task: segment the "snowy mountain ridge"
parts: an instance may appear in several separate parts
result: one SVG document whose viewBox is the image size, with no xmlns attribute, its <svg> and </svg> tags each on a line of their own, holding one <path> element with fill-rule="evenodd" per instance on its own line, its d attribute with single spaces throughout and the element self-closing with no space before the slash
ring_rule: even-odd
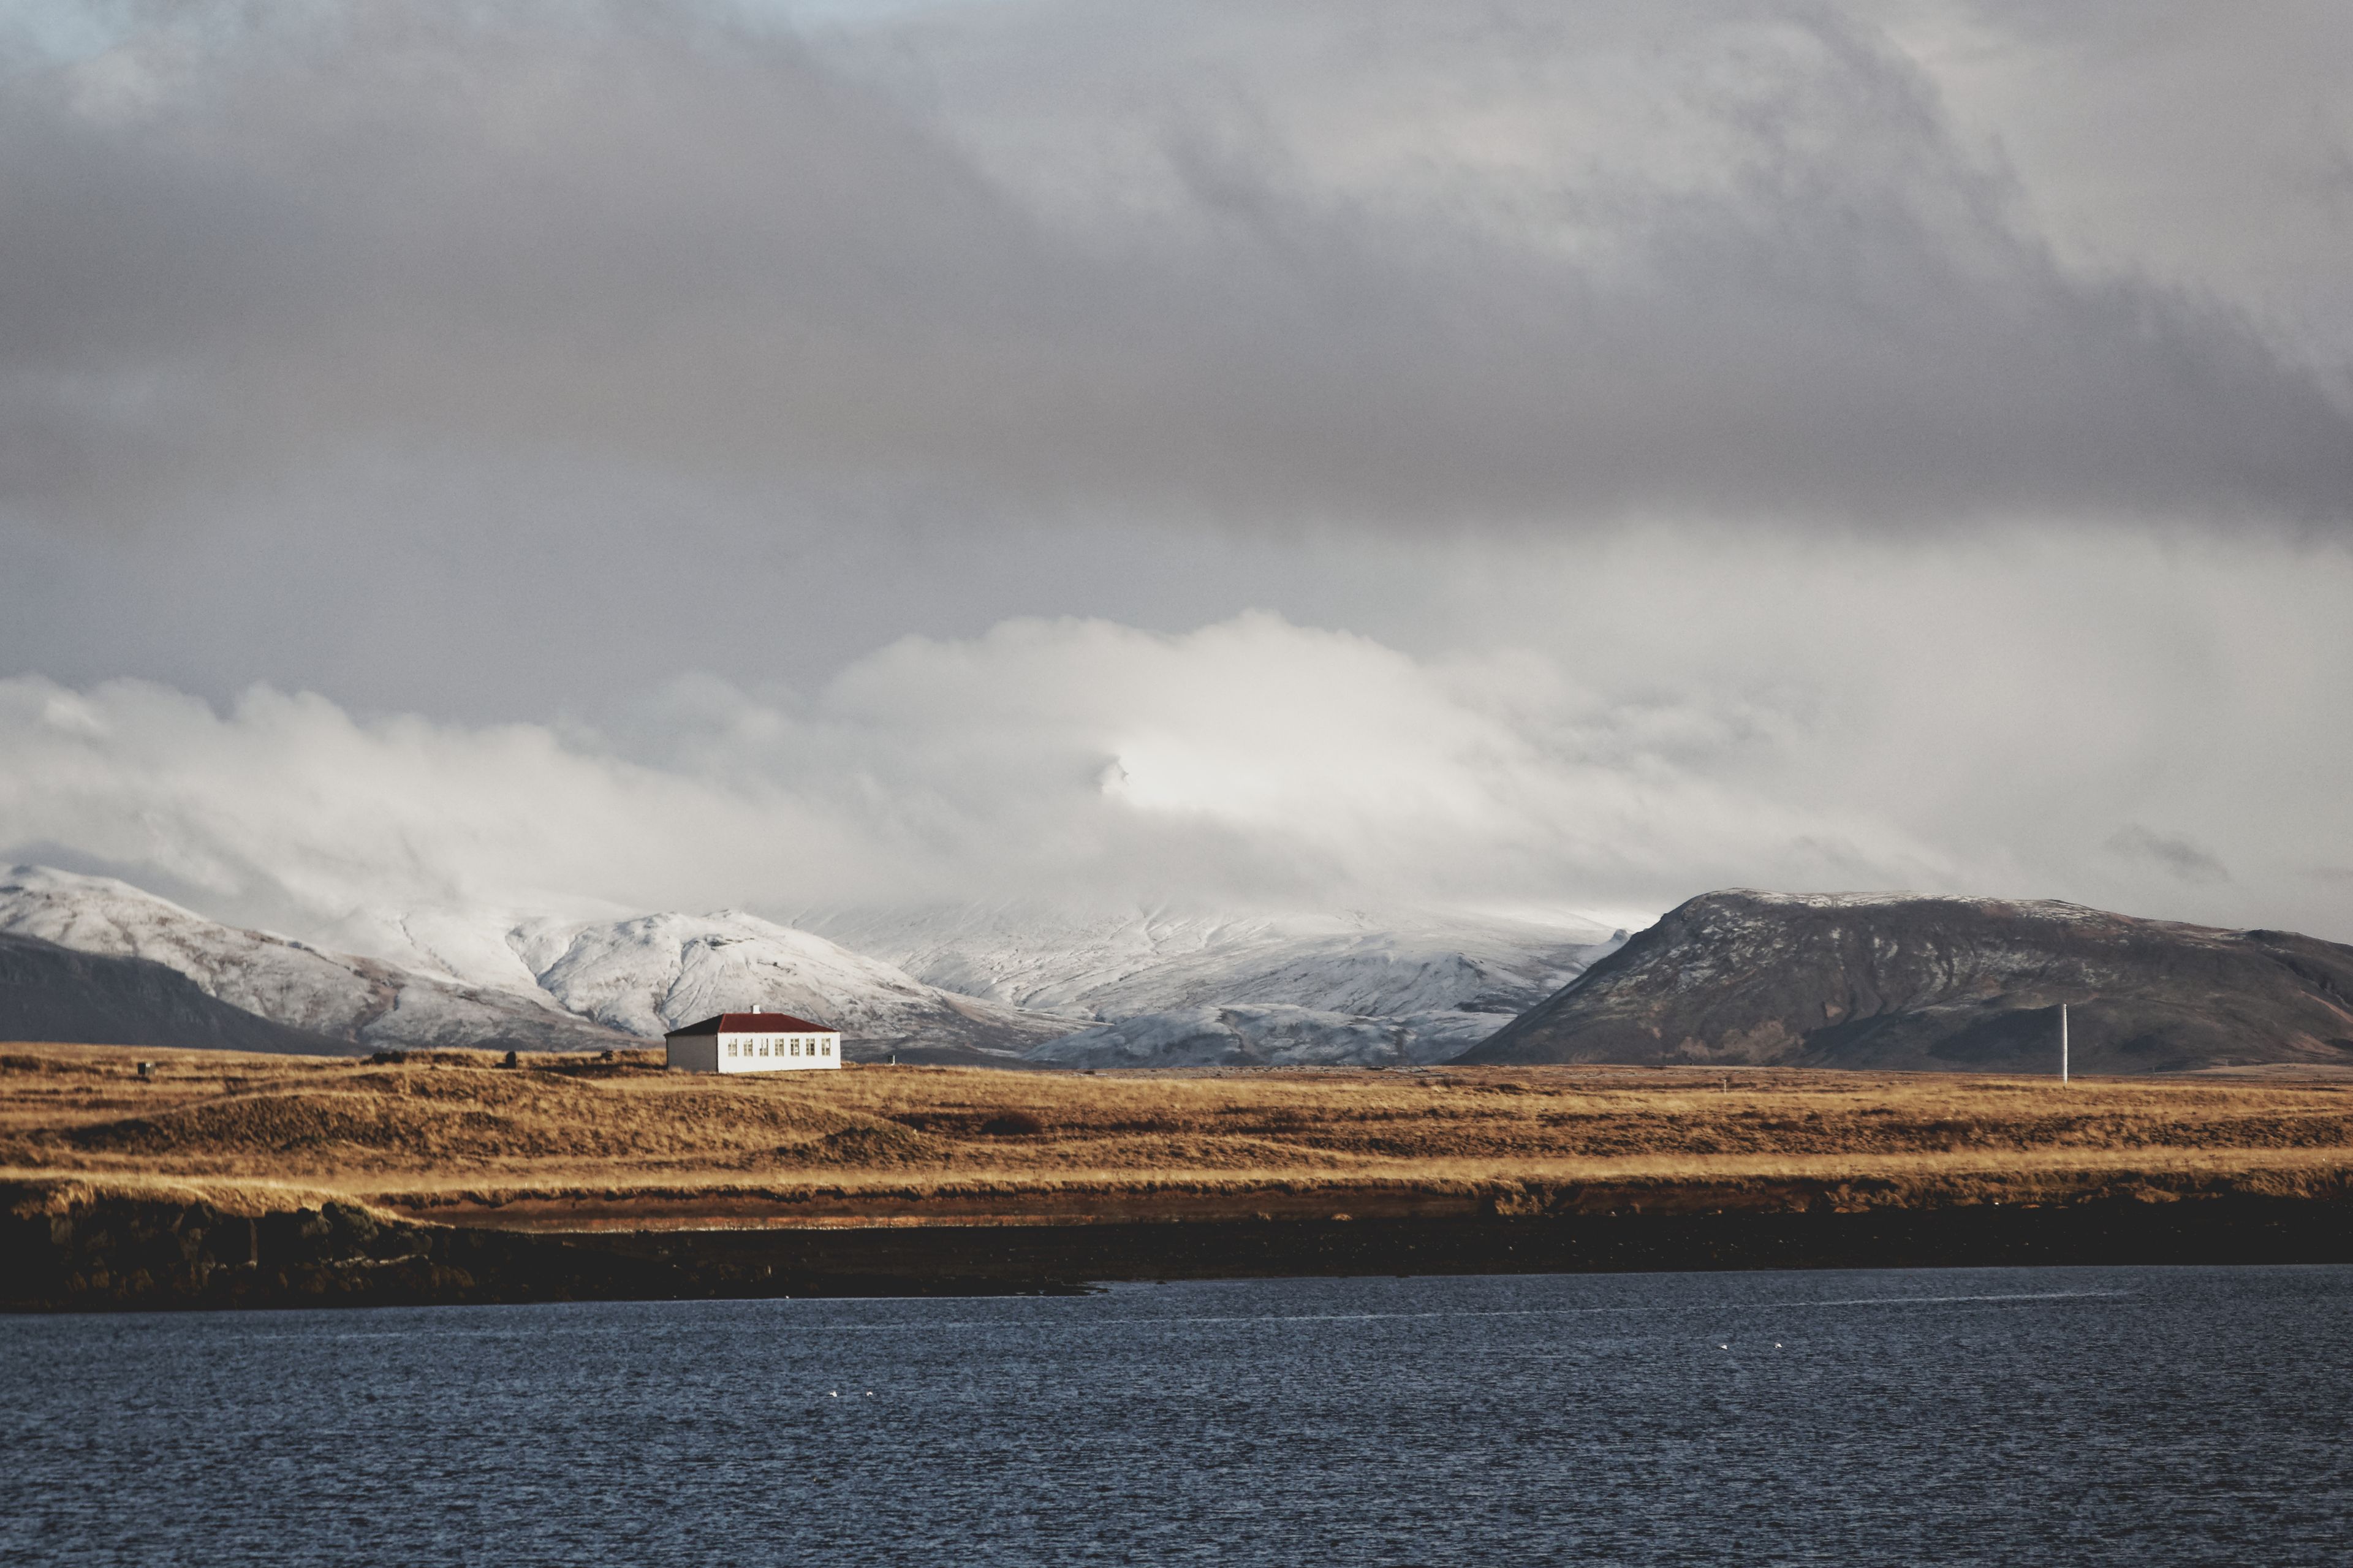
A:
<svg viewBox="0 0 2353 1568">
<path fill-rule="evenodd" d="M 613 1032 L 568 1012 L 543 994 L 472 984 L 456 977 L 429 974 L 385 961 L 325 951 L 290 937 L 221 924 L 122 881 L 32 866 L 16 866 L 0 874 L 0 931 L 37 937 L 79 952 L 155 961 L 187 976 L 208 995 L 271 1021 L 363 1046 L 401 1047 L 491 1043 L 523 1048 L 603 1048 L 625 1042 Z"/>
<path fill-rule="evenodd" d="M 717 1012 L 755 1006 L 817 1016 L 844 1031 L 847 1045 L 874 1055 L 898 1047 L 1006 1055 L 1070 1031 L 1070 1023 L 944 992 L 816 936 L 733 910 L 709 916 L 659 914 L 610 921 L 574 921 L 485 910 L 433 910 L 363 925 L 411 963 L 335 952 L 289 937 L 221 924 L 117 879 L 19 865 L 0 875 L 0 931 L 39 937 L 80 952 L 151 959 L 186 975 L 209 995 L 263 1017 L 367 1047 L 488 1045 L 527 1049 L 597 1049 L 634 1044 Z"/>
<path fill-rule="evenodd" d="M 1069 1032 L 1068 1021 L 955 994 L 914 980 L 900 970 L 814 935 L 735 910 L 703 916 L 661 913 L 615 922 L 545 928 L 518 934 L 517 952 L 546 993 L 560 1005 L 607 1026 L 649 1037 L 717 1013 L 753 1005 L 822 1019 L 869 1050 L 951 1046 L 1007 1054 Z"/>
<path fill-rule="evenodd" d="M 604 1048 L 641 1040 L 718 1012 L 757 1006 L 818 1018 L 840 1028 L 855 1056 L 910 1051 L 925 1060 L 1108 1066 L 1220 1060 L 1380 1065 L 1444 1059 L 1469 1048 L 1566 984 L 1620 941 L 1595 923 L 1425 913 L 1237 916 L 1142 908 L 1090 914 L 1016 903 L 813 916 L 790 925 L 738 910 L 581 919 L 480 907 L 361 912 L 332 929 L 371 957 L 219 923 L 114 879 L 19 866 L 0 876 L 0 928 L 91 953 L 153 959 L 186 975 L 208 994 L 266 1018 L 365 1047 L 489 1045 L 524 1048 Z"/>
<path fill-rule="evenodd" d="M 1008 901 L 903 910 L 810 910 L 795 922 L 883 959 L 930 984 L 1029 1008 L 1065 1014 L 1090 1026 L 1030 1051 L 1031 1059 L 1071 1066 L 1204 1065 L 1215 1062 L 1383 1065 L 1445 1059 L 1469 1048 L 1556 992 L 1623 942 L 1626 934 L 1583 917 L 1532 918 L 1414 910 L 1241 915 L 1146 906 L 1080 914 L 1031 902 Z"/>
<path fill-rule="evenodd" d="M 1033 903 L 1006 902 L 898 910 L 821 910 L 798 914 L 793 923 L 884 960 L 931 984 L 1024 1007 L 1104 1019 L 1217 1005 L 1270 1004 L 1368 1017 L 1455 1010 L 1514 1016 L 1556 992 L 1625 934 L 1577 916 L 1551 921 L 1418 910 L 1240 915 L 1143 907 L 1079 915 Z"/>
</svg>

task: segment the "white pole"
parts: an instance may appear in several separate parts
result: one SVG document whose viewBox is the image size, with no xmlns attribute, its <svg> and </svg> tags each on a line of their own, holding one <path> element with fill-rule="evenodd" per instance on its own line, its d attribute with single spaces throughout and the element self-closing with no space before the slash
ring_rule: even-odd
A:
<svg viewBox="0 0 2353 1568">
<path fill-rule="evenodd" d="M 2062 1077 L 2063 1086 L 2069 1082 L 2069 1045 L 2067 1005 L 2062 1004 Z"/>
</svg>

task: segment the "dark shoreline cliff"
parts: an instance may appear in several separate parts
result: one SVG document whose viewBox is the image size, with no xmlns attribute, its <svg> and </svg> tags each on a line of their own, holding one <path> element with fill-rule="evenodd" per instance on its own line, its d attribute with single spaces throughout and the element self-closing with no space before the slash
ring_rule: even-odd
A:
<svg viewBox="0 0 2353 1568">
<path fill-rule="evenodd" d="M 1450 1215 L 1401 1214 L 1104 1223 L 1000 1223 L 554 1231 L 418 1223 L 343 1204 L 255 1215 L 232 1215 L 204 1202 L 100 1195 L 48 1212 L 27 1212 L 25 1192 L 0 1223 L 0 1311 L 79 1311 L 352 1307 L 611 1300 L 1067 1293 L 1113 1281 L 1218 1278 L 2144 1264 L 2353 1263 L 2353 1184 L 2337 1178 L 2304 1194 L 2266 1194 L 2213 1183 L 2094 1190 L 2054 1203 L 1928 1205 L 1875 1202 L 1867 1185 L 1789 1183 L 1763 1198 L 1696 1185 L 1630 1194 L 1536 1187 Z"/>
</svg>

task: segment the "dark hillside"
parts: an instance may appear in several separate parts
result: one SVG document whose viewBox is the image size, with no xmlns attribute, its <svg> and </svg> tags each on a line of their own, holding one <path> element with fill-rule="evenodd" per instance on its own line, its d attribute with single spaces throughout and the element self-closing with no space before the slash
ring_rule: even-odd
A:
<svg viewBox="0 0 2353 1568">
<path fill-rule="evenodd" d="M 349 1043 L 280 1025 L 208 996 L 185 976 L 164 965 L 140 959 L 84 953 L 35 938 L 0 932 L 0 1039 L 310 1054 L 348 1054 L 356 1048 Z"/>
<path fill-rule="evenodd" d="M 2002 1072 L 2057 1070 L 2060 1005 L 2068 1005 L 2074 1069 L 2090 1073 L 2149 1073 L 2261 1063 L 2353 1064 L 2353 948 L 2284 931 L 2236 931 L 2125 917 L 2064 903 L 1884 895 L 1785 895 L 1733 889 L 1689 900 L 1565 989 L 1460 1058 L 1463 1063 L 1713 1063 Z"/>
</svg>

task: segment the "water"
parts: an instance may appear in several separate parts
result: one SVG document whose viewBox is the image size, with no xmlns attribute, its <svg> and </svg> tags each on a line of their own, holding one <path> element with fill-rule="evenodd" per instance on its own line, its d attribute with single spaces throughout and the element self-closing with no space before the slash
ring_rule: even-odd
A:
<svg viewBox="0 0 2353 1568">
<path fill-rule="evenodd" d="M 0 1320 L 0 1562 L 48 1563 L 2342 1563 L 2353 1556 L 2353 1268 L 1886 1272 L 1255 1281 L 1124 1287 L 1087 1299 L 688 1303 Z"/>
</svg>

